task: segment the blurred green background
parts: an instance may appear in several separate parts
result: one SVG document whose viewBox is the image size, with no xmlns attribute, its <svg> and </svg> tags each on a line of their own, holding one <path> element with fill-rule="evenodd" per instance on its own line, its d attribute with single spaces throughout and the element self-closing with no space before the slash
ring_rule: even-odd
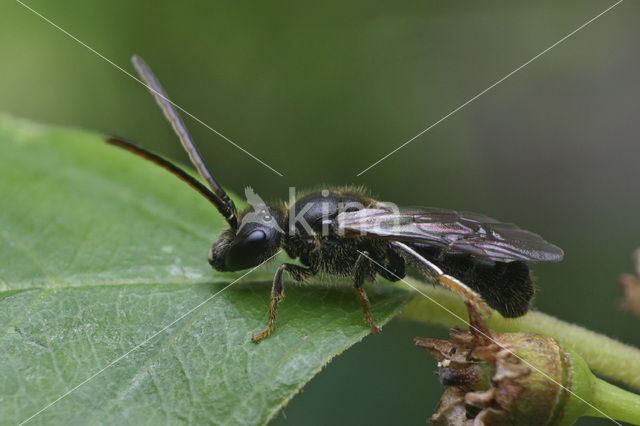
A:
<svg viewBox="0 0 640 426">
<path fill-rule="evenodd" d="M 137 52 L 151 65 L 174 101 L 285 175 L 280 177 L 191 119 L 185 120 L 216 178 L 237 193 L 250 184 L 265 198 L 287 198 L 289 185 L 303 188 L 320 184 L 364 184 L 382 199 L 406 205 L 422 205 L 478 211 L 535 231 L 566 250 L 564 262 L 534 268 L 539 284 L 536 309 L 640 346 L 640 320 L 616 309 L 620 295 L 616 282 L 620 273 L 632 270 L 630 255 L 640 244 L 640 155 L 638 105 L 640 94 L 639 2 L 625 2 L 358 178 L 357 173 L 614 3 L 599 0 L 554 2 L 370 1 L 334 2 L 200 2 L 58 1 L 30 0 L 27 4 L 131 73 L 130 56 Z M 1 111 L 43 122 L 63 124 L 124 136 L 179 161 L 188 160 L 145 88 L 19 4 L 7 0 L 0 5 Z M 435 361 L 410 344 L 413 336 L 446 336 L 446 330 L 396 320 L 378 336 L 371 337 L 336 359 L 286 407 L 273 424 L 425 424 L 443 390 L 434 375 Z M 603 420 L 581 420 L 580 425 L 609 424 Z"/>
</svg>

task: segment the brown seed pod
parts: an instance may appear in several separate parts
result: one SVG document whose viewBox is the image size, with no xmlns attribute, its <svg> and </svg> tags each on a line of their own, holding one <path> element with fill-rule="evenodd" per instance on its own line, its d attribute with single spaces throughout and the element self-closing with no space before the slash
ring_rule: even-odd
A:
<svg viewBox="0 0 640 426">
<path fill-rule="evenodd" d="M 485 425 L 553 425 L 570 424 L 585 412 L 584 400 L 574 397 L 589 398 L 591 391 L 591 373 L 581 357 L 564 350 L 553 338 L 527 333 L 496 333 L 488 327 L 482 316 L 470 308 L 471 331 L 464 331 L 456 328 L 452 330 L 449 341 L 425 338 L 414 338 L 414 343 L 428 351 L 438 362 L 438 374 L 442 383 L 448 387 L 441 399 L 437 411 L 430 419 L 432 423 L 456 426 Z"/>
</svg>

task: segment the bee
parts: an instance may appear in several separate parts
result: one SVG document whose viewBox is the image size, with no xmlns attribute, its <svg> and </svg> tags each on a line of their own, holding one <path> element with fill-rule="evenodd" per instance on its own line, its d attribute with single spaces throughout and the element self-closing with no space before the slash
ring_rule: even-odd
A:
<svg viewBox="0 0 640 426">
<path fill-rule="evenodd" d="M 284 295 L 284 273 L 297 282 L 308 280 L 320 273 L 351 278 L 365 317 L 373 334 L 378 333 L 364 285 L 379 276 L 393 282 L 404 279 L 408 267 L 414 267 L 428 277 L 461 295 L 473 304 L 488 311 L 487 304 L 506 317 L 519 317 L 528 311 L 534 292 L 529 264 L 539 262 L 556 262 L 562 259 L 564 251 L 535 234 L 508 223 L 503 223 L 481 214 L 436 208 L 414 207 L 400 207 L 372 199 L 363 188 L 348 187 L 312 192 L 292 200 L 287 204 L 267 204 L 249 189 L 247 194 L 251 207 L 239 213 L 234 203 L 208 170 L 186 128 L 159 82 L 142 59 L 134 55 L 132 62 L 170 123 L 195 167 L 208 187 L 179 167 L 139 146 L 119 138 L 109 138 L 108 142 L 142 157 L 164 168 L 188 184 L 213 204 L 228 223 L 228 227 L 213 244 L 208 253 L 208 261 L 217 271 L 238 271 L 255 267 L 270 259 L 282 249 L 291 259 L 298 259 L 300 264 L 284 263 L 279 266 L 273 279 L 268 326 L 261 332 L 253 335 L 252 340 L 258 342 L 271 334 L 275 327 L 277 308 Z"/>
</svg>

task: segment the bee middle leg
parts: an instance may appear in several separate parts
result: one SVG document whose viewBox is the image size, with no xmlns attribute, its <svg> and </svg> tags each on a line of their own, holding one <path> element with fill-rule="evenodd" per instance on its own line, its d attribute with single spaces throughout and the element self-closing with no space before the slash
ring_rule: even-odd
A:
<svg viewBox="0 0 640 426">
<path fill-rule="evenodd" d="M 361 253 L 356 262 L 354 268 L 354 286 L 359 300 L 362 306 L 366 319 L 370 326 L 372 334 L 377 334 L 381 331 L 376 325 L 371 313 L 370 303 L 363 285 L 366 278 L 371 282 L 375 278 L 376 270 L 373 263 L 369 260 L 369 253 L 365 251 Z"/>
<path fill-rule="evenodd" d="M 312 269 L 293 264 L 283 263 L 277 270 L 273 280 L 269 316 L 269 322 L 267 328 L 262 332 L 252 336 L 252 341 L 256 343 L 268 336 L 269 336 L 274 329 L 277 312 L 277 305 L 284 297 L 284 287 L 283 272 L 286 270 L 295 281 L 302 281 L 315 275 Z"/>
</svg>

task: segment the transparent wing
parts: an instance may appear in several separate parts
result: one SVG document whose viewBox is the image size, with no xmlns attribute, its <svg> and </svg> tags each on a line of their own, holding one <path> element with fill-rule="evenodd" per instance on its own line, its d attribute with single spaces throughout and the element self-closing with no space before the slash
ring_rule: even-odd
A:
<svg viewBox="0 0 640 426">
<path fill-rule="evenodd" d="M 518 228 L 515 224 L 503 223 L 481 214 L 435 208 L 415 207 L 402 207 L 395 209 L 381 204 L 379 208 L 365 209 L 353 212 L 342 212 L 336 219 L 338 232 L 348 237 L 366 236 L 418 244 L 440 247 L 448 253 L 462 252 L 497 261 L 556 262 L 561 260 L 564 253 L 560 248 L 546 241 L 537 234 Z"/>
</svg>

